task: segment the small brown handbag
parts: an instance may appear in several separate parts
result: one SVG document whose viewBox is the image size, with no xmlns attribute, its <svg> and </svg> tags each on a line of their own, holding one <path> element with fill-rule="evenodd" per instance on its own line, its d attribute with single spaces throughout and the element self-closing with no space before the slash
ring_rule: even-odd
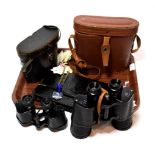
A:
<svg viewBox="0 0 155 155">
<path fill-rule="evenodd" d="M 131 56 L 131 52 L 132 53 L 136 52 L 139 48 L 141 44 L 141 40 L 136 34 L 138 30 L 139 22 L 134 19 L 130 18 L 120 17 L 111 17 L 91 16 L 82 15 L 74 17 L 74 23 L 75 35 L 71 35 L 69 39 L 69 46 L 72 52 L 72 56 L 75 61 L 75 64 L 78 71 L 82 76 L 87 77 L 99 78 L 100 74 L 112 74 L 115 72 L 119 72 L 124 70 L 128 68 Z M 96 69 L 95 76 L 88 76 L 89 74 L 86 75 L 86 70 L 91 72 Z M 133 49 L 135 39 L 137 42 L 137 49 Z M 74 38 L 75 48 L 72 45 L 72 40 Z"/>
</svg>

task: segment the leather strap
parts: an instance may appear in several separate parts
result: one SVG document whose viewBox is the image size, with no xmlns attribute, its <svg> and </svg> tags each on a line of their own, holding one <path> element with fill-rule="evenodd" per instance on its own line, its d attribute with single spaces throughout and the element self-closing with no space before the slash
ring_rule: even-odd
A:
<svg viewBox="0 0 155 155">
<path fill-rule="evenodd" d="M 74 59 L 76 67 L 76 73 L 81 76 L 86 78 L 95 79 L 99 79 L 101 75 L 100 68 L 96 66 L 90 65 L 87 64 L 85 60 L 82 59 L 77 55 L 76 50 L 73 46 L 71 40 L 72 38 L 75 42 L 76 41 L 75 38 L 75 36 L 74 35 L 70 35 L 69 39 L 68 40 L 69 47 L 71 51 L 72 55 L 73 60 Z M 93 75 L 91 74 L 85 75 L 85 74 L 80 72 L 80 70 L 83 70 L 84 69 L 88 71 L 92 70 L 96 70 L 97 74 Z"/>
<path fill-rule="evenodd" d="M 34 59 L 32 58 L 30 59 L 24 64 L 22 68 L 22 72 L 26 72 L 26 71 L 28 67 L 32 62 Z"/>
<path fill-rule="evenodd" d="M 134 107 L 133 113 L 134 113 L 139 109 L 140 103 L 139 101 L 135 102 L 136 105 Z"/>
<path fill-rule="evenodd" d="M 98 125 L 100 122 L 100 117 L 101 109 L 102 101 L 106 93 L 107 95 L 108 91 L 102 88 L 101 89 L 101 93 L 98 100 L 97 106 L 98 120 Z"/>
<path fill-rule="evenodd" d="M 131 53 L 134 53 L 138 51 L 141 46 L 141 40 L 139 36 L 137 34 L 135 38 L 137 43 L 137 48 L 135 49 L 133 49 L 132 48 Z"/>
<path fill-rule="evenodd" d="M 101 93 L 99 97 L 97 105 L 97 109 L 98 115 L 100 115 L 102 102 L 103 98 L 105 95 L 106 93 L 107 95 L 108 91 L 102 88 L 101 89 Z"/>
<path fill-rule="evenodd" d="M 110 37 L 104 37 L 102 47 L 101 45 L 101 50 L 102 56 L 103 66 L 108 66 L 109 62 L 110 48 Z"/>
<path fill-rule="evenodd" d="M 75 42 L 75 38 L 74 35 L 70 35 L 68 42 L 70 50 L 71 50 L 72 56 L 74 60 L 76 65 L 81 69 L 88 67 L 87 66 L 87 65 L 86 61 L 81 59 L 77 54 L 75 48 L 73 48 L 71 40 L 72 38 Z"/>
<path fill-rule="evenodd" d="M 108 92 L 108 91 L 103 88 L 101 88 L 101 93 L 98 100 L 97 107 L 98 117 L 100 118 L 100 114 L 101 110 L 102 101 L 104 97 Z M 133 112 L 134 114 L 139 108 L 140 102 L 139 101 L 135 103 L 136 105 L 132 108 L 134 109 Z M 98 119 L 98 124 L 100 120 L 100 119 Z"/>
</svg>

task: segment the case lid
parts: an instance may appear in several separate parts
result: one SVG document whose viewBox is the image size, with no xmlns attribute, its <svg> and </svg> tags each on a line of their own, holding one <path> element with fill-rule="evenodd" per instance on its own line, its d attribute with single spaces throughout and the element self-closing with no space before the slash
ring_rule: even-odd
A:
<svg viewBox="0 0 155 155">
<path fill-rule="evenodd" d="M 52 45 L 52 43 L 56 43 L 59 39 L 59 29 L 55 26 L 44 26 L 35 32 L 30 36 L 25 39 L 20 43 L 17 46 L 17 51 L 19 56 L 23 55 L 27 55 L 38 54 L 44 49 L 48 46 Z"/>
<path fill-rule="evenodd" d="M 137 20 L 131 18 L 121 17 L 111 17 L 95 16 L 79 15 L 81 16 L 76 16 L 74 19 L 74 27 L 75 31 L 79 32 L 80 33 L 92 34 L 108 36 L 129 36 L 134 35 L 136 34 L 138 29 L 139 23 Z"/>
</svg>

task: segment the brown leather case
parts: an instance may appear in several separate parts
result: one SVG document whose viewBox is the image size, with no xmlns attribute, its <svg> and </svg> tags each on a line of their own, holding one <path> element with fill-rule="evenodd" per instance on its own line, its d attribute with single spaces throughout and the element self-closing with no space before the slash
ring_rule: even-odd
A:
<svg viewBox="0 0 155 155">
<path fill-rule="evenodd" d="M 74 17 L 74 24 L 75 34 L 74 38 L 75 44 L 75 49 L 77 54 L 81 59 L 85 60 L 87 64 L 95 66 L 100 68 L 102 74 L 103 73 L 107 73 L 107 72 L 111 73 L 117 71 L 122 71 L 128 68 L 129 66 L 129 62 L 131 54 L 131 53 L 137 51 L 132 49 L 133 47 L 135 38 L 137 37 L 137 46 L 140 46 L 140 39 L 136 35 L 138 29 L 139 23 L 135 19 L 120 17 L 110 17 L 92 16 L 88 16 L 83 15 L 79 16 Z"/>
</svg>

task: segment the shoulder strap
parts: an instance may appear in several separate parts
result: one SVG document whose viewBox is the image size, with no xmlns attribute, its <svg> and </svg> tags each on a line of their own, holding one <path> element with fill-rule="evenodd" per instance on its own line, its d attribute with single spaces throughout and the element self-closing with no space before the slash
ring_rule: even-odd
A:
<svg viewBox="0 0 155 155">
<path fill-rule="evenodd" d="M 131 52 L 134 53 L 138 51 L 141 46 L 141 40 L 139 36 L 137 34 L 135 38 L 137 43 L 137 48 L 136 49 L 132 49 Z"/>
<path fill-rule="evenodd" d="M 85 60 L 82 59 L 77 55 L 76 50 L 73 46 L 71 40 L 72 38 L 75 42 L 75 36 L 73 35 L 71 35 L 68 40 L 69 47 L 71 51 L 72 55 L 73 60 L 74 58 L 76 69 L 76 73 L 81 76 L 86 78 L 95 79 L 99 79 L 101 75 L 100 68 L 96 66 L 90 65 L 87 64 Z M 87 70 L 87 72 L 91 71 L 89 70 L 95 70 L 96 72 L 96 74 L 95 75 L 89 74 L 89 72 L 87 75 L 81 72 L 83 70 Z"/>
</svg>

